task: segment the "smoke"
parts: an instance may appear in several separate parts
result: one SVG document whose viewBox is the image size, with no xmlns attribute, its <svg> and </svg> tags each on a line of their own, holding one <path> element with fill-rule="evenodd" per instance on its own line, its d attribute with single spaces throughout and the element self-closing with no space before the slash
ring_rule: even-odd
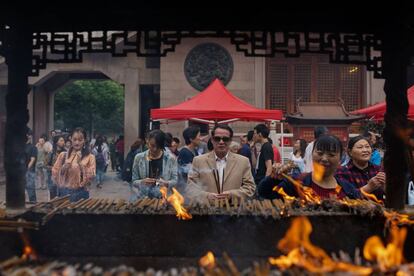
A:
<svg viewBox="0 0 414 276">
<path fill-rule="evenodd" d="M 213 184 L 204 182 L 200 180 L 202 174 L 209 174 L 214 175 L 216 169 L 208 168 L 205 168 L 195 171 L 192 169 L 189 170 L 188 176 L 188 180 L 186 184 L 186 188 L 182 191 L 187 204 L 191 201 L 195 203 L 204 204 L 208 201 L 207 196 L 208 191 L 209 191 L 208 187 Z"/>
</svg>

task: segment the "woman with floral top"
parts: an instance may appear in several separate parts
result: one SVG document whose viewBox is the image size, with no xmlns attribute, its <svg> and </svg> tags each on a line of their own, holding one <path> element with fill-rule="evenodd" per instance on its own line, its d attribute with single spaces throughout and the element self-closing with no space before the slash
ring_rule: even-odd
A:
<svg viewBox="0 0 414 276">
<path fill-rule="evenodd" d="M 59 191 L 59 196 L 70 195 L 70 201 L 77 201 L 83 198 L 85 199 L 89 198 L 89 193 L 88 189 L 92 181 L 95 177 L 96 168 L 95 157 L 90 153 L 89 148 L 86 144 L 86 132 L 81 128 L 75 128 L 71 134 L 72 144 L 68 151 L 60 153 L 52 169 L 52 178 L 55 183 L 57 183 Z"/>
</svg>

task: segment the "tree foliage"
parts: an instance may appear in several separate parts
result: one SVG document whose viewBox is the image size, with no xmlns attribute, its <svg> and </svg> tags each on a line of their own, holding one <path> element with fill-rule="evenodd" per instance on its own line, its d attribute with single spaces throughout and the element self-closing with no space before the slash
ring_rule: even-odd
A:
<svg viewBox="0 0 414 276">
<path fill-rule="evenodd" d="M 116 82 L 109 80 L 98 81 L 94 80 L 77 80 L 57 92 L 55 96 L 55 129 L 72 129 L 76 127 L 82 127 L 88 130 L 89 134 L 99 133 L 104 134 L 123 133 L 124 111 L 124 88 Z"/>
</svg>

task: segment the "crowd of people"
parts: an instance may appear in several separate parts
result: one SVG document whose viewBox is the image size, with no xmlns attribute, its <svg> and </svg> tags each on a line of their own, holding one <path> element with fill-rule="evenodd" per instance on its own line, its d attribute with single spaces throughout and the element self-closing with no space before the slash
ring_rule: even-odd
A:
<svg viewBox="0 0 414 276">
<path fill-rule="evenodd" d="M 278 149 L 269 136 L 271 130 L 264 124 L 259 124 L 240 138 L 240 142 L 236 142 L 233 136 L 233 130 L 227 125 L 216 125 L 212 130 L 210 135 L 202 136 L 199 126 L 190 126 L 183 131 L 184 146 L 180 147 L 180 139 L 158 129 L 150 131 L 144 139 L 139 138 L 132 145 L 124 160 L 124 141 L 122 135 L 108 143 L 104 136 L 98 135 L 88 141 L 86 133 L 82 128 L 76 128 L 68 136 L 58 135 L 52 132 L 50 141 L 46 135 L 42 135 L 36 144 L 32 144 L 32 133 L 28 133 L 26 146 L 27 180 L 26 189 L 30 202 L 36 202 L 36 185 L 42 189 L 49 189 L 50 199 L 59 196 L 69 195 L 72 202 L 89 196 L 89 188 L 94 181 L 98 188 L 102 187 L 106 170 L 109 166 L 116 171 L 121 179 L 129 183 L 131 192 L 130 201 L 135 201 L 144 197 L 161 198 L 164 187 L 168 190 L 175 188 L 189 198 L 201 200 L 237 197 L 267 199 L 282 198 L 275 188 L 282 188 L 287 195 L 299 197 L 297 188 L 286 175 L 290 176 L 312 190 L 314 194 L 323 199 L 362 198 L 374 194 L 380 200 L 384 199 L 386 178 L 382 165 L 382 155 L 381 148 L 377 146 L 377 135 L 372 132 L 353 137 L 344 145 L 336 136 L 329 134 L 329 129 L 322 126 L 314 128 L 314 140 L 308 144 L 304 139 L 298 139 L 293 143 L 293 151 L 289 157 L 289 166 L 283 163 Z M 408 177 L 408 189 L 407 204 L 414 205 L 414 184 Z M 322 175 L 314 173 L 315 167 L 322 167 Z"/>
<path fill-rule="evenodd" d="M 37 203 L 36 189 L 48 190 L 49 200 L 59 196 L 70 194 L 72 200 L 89 197 L 88 187 L 94 180 L 98 188 L 102 187 L 105 173 L 109 165 L 113 166 L 113 170 L 121 173 L 123 166 L 123 160 L 124 148 L 122 135 L 117 139 L 113 139 L 108 143 L 105 136 L 97 135 L 88 142 L 86 131 L 81 128 L 76 128 L 70 133 L 63 133 L 52 130 L 50 133 L 50 140 L 46 134 L 42 134 L 36 143 L 33 140 L 33 132 L 28 128 L 25 152 L 27 169 L 26 176 L 26 189 L 30 203 Z"/>
</svg>

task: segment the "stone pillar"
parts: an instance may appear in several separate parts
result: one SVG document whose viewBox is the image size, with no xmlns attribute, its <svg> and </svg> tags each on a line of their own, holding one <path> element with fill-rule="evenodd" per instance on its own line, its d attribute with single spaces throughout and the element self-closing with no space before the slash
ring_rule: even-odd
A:
<svg viewBox="0 0 414 276">
<path fill-rule="evenodd" d="M 5 180 L 4 159 L 4 143 L 5 133 L 6 115 L 5 98 L 7 91 L 7 86 L 5 85 L 1 85 L 0 88 L 0 185 L 1 185 L 5 184 Z"/>
<path fill-rule="evenodd" d="M 6 109 L 7 115 L 5 141 L 5 160 L 4 164 L 6 172 L 6 208 L 25 208 L 25 186 L 26 180 L 25 175 L 26 171 L 25 158 L 25 149 L 27 129 L 27 125 L 29 118 L 27 106 L 28 104 L 27 96 L 29 91 L 28 78 L 31 69 L 32 33 L 15 27 L 8 31 L 6 45 L 7 49 L 6 62 L 8 66 L 8 92 L 6 98 Z"/>
<path fill-rule="evenodd" d="M 48 114 L 50 109 L 48 104 L 49 100 L 49 96 L 47 91 L 44 86 L 34 86 L 32 90 L 33 94 L 33 125 L 34 139 L 34 143 L 36 143 L 42 134 L 48 134 L 49 129 L 48 128 L 49 124 L 48 123 L 49 118 Z"/>
<path fill-rule="evenodd" d="M 34 126 L 34 121 L 33 123 L 34 118 L 33 113 L 34 115 L 34 110 L 33 97 L 34 93 L 33 88 L 32 86 L 28 94 L 28 103 L 29 117 L 29 121 L 27 125 L 29 128 L 33 130 Z"/>
<path fill-rule="evenodd" d="M 139 75 L 138 70 L 128 68 L 124 70 L 126 74 L 124 86 L 124 143 L 125 141 L 124 155 L 126 156 L 132 144 L 137 138 L 139 134 L 139 108 L 140 104 L 139 91 Z"/>
<path fill-rule="evenodd" d="M 391 30 L 383 36 L 383 68 L 386 79 L 384 89 L 386 96 L 386 108 L 385 120 L 386 126 L 384 130 L 384 138 L 386 149 L 384 160 L 384 164 L 386 175 L 386 207 L 400 210 L 404 208 L 406 200 L 407 190 L 406 176 L 408 168 L 409 153 L 406 142 L 407 138 L 404 133 L 407 128 L 407 118 L 408 106 L 406 76 L 406 72 L 409 59 L 407 53 L 409 45 L 405 40 L 405 36 L 402 26 L 395 25 L 387 30 Z"/>
</svg>

